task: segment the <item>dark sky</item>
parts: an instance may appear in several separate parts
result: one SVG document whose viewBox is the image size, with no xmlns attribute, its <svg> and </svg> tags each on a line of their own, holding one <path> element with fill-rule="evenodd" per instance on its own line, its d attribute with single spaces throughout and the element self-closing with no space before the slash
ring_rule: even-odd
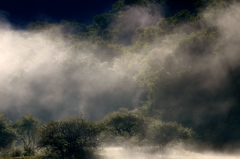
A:
<svg viewBox="0 0 240 159">
<path fill-rule="evenodd" d="M 94 15 L 98 14 L 103 13 L 111 9 L 112 4 L 118 0 L 96 0 L 98 1 L 90 0 L 0 0 L 0 13 L 5 17 L 12 23 L 18 25 L 24 25 L 30 22 L 39 21 L 57 22 L 64 19 L 75 20 L 84 23 L 90 23 Z"/>
</svg>

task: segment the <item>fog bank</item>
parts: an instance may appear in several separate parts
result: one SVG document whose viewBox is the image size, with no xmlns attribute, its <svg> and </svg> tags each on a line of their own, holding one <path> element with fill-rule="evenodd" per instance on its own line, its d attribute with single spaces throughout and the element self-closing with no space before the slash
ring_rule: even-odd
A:
<svg viewBox="0 0 240 159">
<path fill-rule="evenodd" d="M 121 107 L 134 108 L 138 105 L 138 100 L 140 93 L 136 86 L 130 78 L 125 75 L 124 69 L 115 65 L 121 72 L 114 71 L 115 69 L 111 67 L 105 62 L 100 62 L 95 56 L 96 52 L 101 55 L 101 48 L 94 52 L 88 46 L 86 41 L 75 41 L 71 39 L 64 38 L 60 29 L 56 26 L 46 30 L 34 31 L 16 30 L 9 23 L 2 22 L 0 28 L 0 82 L 0 111 L 9 117 L 15 119 L 25 114 L 32 114 L 44 121 L 51 119 L 59 119 L 76 114 L 82 113 L 86 118 L 95 119 L 100 119 L 107 113 L 116 110 Z"/>
</svg>

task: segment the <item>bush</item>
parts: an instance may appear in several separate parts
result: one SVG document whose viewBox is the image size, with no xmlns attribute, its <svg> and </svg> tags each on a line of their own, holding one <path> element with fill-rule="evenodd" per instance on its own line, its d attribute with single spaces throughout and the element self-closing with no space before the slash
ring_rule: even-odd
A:
<svg viewBox="0 0 240 159">
<path fill-rule="evenodd" d="M 94 148 L 98 147 L 97 146 L 97 140 L 98 130 L 95 124 L 89 121 L 85 121 L 82 117 L 75 117 L 77 118 L 72 118 L 60 121 L 52 121 L 43 125 L 39 132 L 39 147 L 46 148 L 50 154 L 47 154 L 53 156 L 50 158 L 76 158 L 80 159 L 91 158 L 93 157 Z"/>
<path fill-rule="evenodd" d="M 27 115 L 25 116 L 24 116 L 15 122 L 13 125 L 16 130 L 17 134 L 19 138 L 23 143 L 24 152 L 23 153 L 24 156 L 33 156 L 35 153 L 37 138 L 37 130 L 40 125 L 40 121 L 38 119 L 31 115 Z"/>
<path fill-rule="evenodd" d="M 105 137 L 104 141 L 107 142 L 108 142 L 109 139 L 112 144 L 112 139 L 116 140 L 115 141 L 115 142 L 130 141 L 128 140 L 134 137 L 136 138 L 134 139 L 141 140 L 145 134 L 145 130 L 146 124 L 144 117 L 139 113 L 129 111 L 125 109 L 112 113 L 106 117 L 103 121 L 105 130 L 104 133 L 105 133 Z"/>
<path fill-rule="evenodd" d="M 2 149 L 9 148 L 16 139 L 16 135 L 14 131 L 10 126 L 7 120 L 1 115 L 0 116 L 0 152 Z"/>
<path fill-rule="evenodd" d="M 191 129 L 183 127 L 182 125 L 174 122 L 163 123 L 159 123 L 159 122 L 155 124 L 153 124 L 151 125 L 148 130 L 148 134 L 147 137 L 146 137 L 151 144 L 161 147 L 164 147 L 170 143 L 174 142 L 185 141 L 186 141 L 192 137 L 193 133 L 193 132 Z"/>
</svg>

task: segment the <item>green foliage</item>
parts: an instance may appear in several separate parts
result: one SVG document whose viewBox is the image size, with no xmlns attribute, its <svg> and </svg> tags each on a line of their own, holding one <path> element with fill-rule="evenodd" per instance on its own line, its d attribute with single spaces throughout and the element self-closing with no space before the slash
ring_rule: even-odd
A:
<svg viewBox="0 0 240 159">
<path fill-rule="evenodd" d="M 51 28 L 55 26 L 55 25 L 50 23 L 38 21 L 39 22 L 31 23 L 28 25 L 28 29 L 32 31 L 36 31 L 37 29 L 37 31 L 46 30 Z"/>
<path fill-rule="evenodd" d="M 175 25 L 181 23 L 181 24 L 184 23 L 189 22 L 195 19 L 195 17 L 190 11 L 186 10 L 182 10 L 178 12 L 172 16 L 167 18 L 167 19 L 169 22 L 170 23 L 173 25 Z"/>
<path fill-rule="evenodd" d="M 92 123 L 79 118 L 75 118 L 59 121 L 53 121 L 43 125 L 39 134 L 40 140 L 38 144 L 52 154 L 51 158 L 68 157 L 87 157 L 90 151 L 97 146 L 97 138 L 99 127 L 103 130 L 101 141 L 106 142 L 114 142 L 130 140 L 136 137 L 138 141 L 145 140 L 154 145 L 164 146 L 176 141 L 188 140 L 193 134 L 192 130 L 184 127 L 180 123 L 191 127 L 199 133 L 199 140 L 213 142 L 217 145 L 239 139 L 239 95 L 238 91 L 239 85 L 239 69 L 225 67 L 226 62 L 218 63 L 220 59 L 225 62 L 228 56 L 223 54 L 226 46 L 217 27 L 212 26 L 218 16 L 231 9 L 230 5 L 239 0 L 211 0 L 207 1 L 201 0 L 186 1 L 182 0 L 119 0 L 113 6 L 112 10 L 107 13 L 95 16 L 92 24 L 88 26 L 72 21 L 62 21 L 59 26 L 41 22 L 30 24 L 29 29 L 33 31 L 40 31 L 48 29 L 59 29 L 64 33 L 64 37 L 70 37 L 77 41 L 73 46 L 76 52 L 80 50 L 85 53 L 84 58 L 75 56 L 66 62 L 66 68 L 81 67 L 83 71 L 78 73 L 87 77 L 89 72 L 100 72 L 101 62 L 105 62 L 104 67 L 114 64 L 123 66 L 125 72 L 142 88 L 147 92 L 141 113 L 123 110 L 108 115 L 98 127 Z M 124 14 L 130 7 L 149 7 L 152 3 L 156 5 L 161 4 L 166 8 L 165 18 L 161 18 L 157 24 L 145 27 L 134 27 L 130 29 L 124 28 L 132 21 L 126 20 L 129 16 Z M 17 128 L 18 135 L 22 138 L 26 155 L 31 155 L 36 141 L 36 127 L 32 128 L 31 124 L 39 125 L 28 117 L 24 117 L 18 121 Z M 0 147 L 5 148 L 10 146 L 14 139 L 14 134 L 8 123 L 1 116 L 0 125 L 0 140 Z M 216 68 L 231 70 L 222 75 L 229 81 L 229 86 L 221 86 L 222 92 L 212 88 L 219 80 L 216 75 L 222 70 L 211 70 L 209 62 L 222 65 Z M 225 116 L 219 116 L 210 115 L 214 109 L 218 109 L 218 101 L 231 103 L 233 94 L 237 100 L 236 104 L 228 109 Z M 150 121 L 142 114 L 152 116 L 163 121 Z M 200 119 L 207 116 L 211 116 L 207 122 L 199 126 Z M 209 81 L 212 89 L 207 89 Z M 113 60 L 121 55 L 121 59 Z M 167 122 L 176 120 L 178 123 Z M 120 103 L 113 99 L 113 103 Z M 120 17 L 120 21 L 114 21 Z M 111 71 L 106 69 L 107 74 Z M 91 57 L 94 52 L 94 58 Z"/>
<path fill-rule="evenodd" d="M 161 45 L 155 46 L 150 46 L 151 50 L 150 48 L 147 53 L 148 53 L 147 56 L 143 56 L 142 62 L 140 71 L 136 75 L 136 79 L 139 83 L 140 86 L 147 88 L 148 92 L 152 92 L 155 88 L 158 89 L 160 88 L 155 85 L 159 82 L 163 86 L 170 84 L 171 84 L 170 79 L 173 78 L 178 78 L 180 77 L 180 73 L 183 72 L 184 66 L 181 66 L 180 60 L 177 56 L 176 57 L 174 52 L 175 50 L 178 46 L 179 41 L 184 37 L 184 35 L 180 35 L 176 34 L 177 35 L 170 35 L 166 37 L 165 38 L 165 39 L 161 41 Z M 168 48 L 170 45 L 171 49 Z M 176 64 L 178 67 L 175 68 Z"/>
<path fill-rule="evenodd" d="M 24 145 L 24 155 L 26 156 L 30 156 L 35 154 L 36 145 L 37 139 L 37 131 L 40 125 L 40 123 L 38 119 L 31 115 L 28 115 L 24 116 L 15 122 L 14 126 L 19 137 L 22 141 Z"/>
<path fill-rule="evenodd" d="M 94 17 L 92 26 L 96 29 L 96 34 L 98 37 L 103 39 L 106 40 L 110 41 L 114 37 L 112 23 L 113 23 L 116 17 L 116 14 L 111 13 L 108 13 L 104 14 L 100 14 Z"/>
<path fill-rule="evenodd" d="M 189 58 L 191 55 L 192 59 L 191 60 L 199 60 L 199 58 L 203 57 L 204 58 L 205 56 L 212 55 L 210 54 L 215 52 L 213 50 L 216 45 L 217 40 L 219 36 L 219 34 L 216 30 L 215 28 L 207 28 L 199 31 L 197 31 L 187 36 L 179 43 L 179 46 L 176 51 L 177 54 L 184 54 L 188 56 Z M 198 58 L 194 58 L 197 56 Z"/>
<path fill-rule="evenodd" d="M 148 130 L 147 138 L 150 143 L 157 146 L 164 147 L 168 144 L 174 142 L 185 141 L 191 138 L 193 134 L 193 132 L 191 129 L 183 127 L 183 126 L 174 122 L 162 123 L 161 123 L 158 122 L 151 125 Z"/>
<path fill-rule="evenodd" d="M 100 30 L 98 31 L 102 31 L 108 28 L 109 27 L 111 22 L 112 22 L 113 16 L 112 14 L 101 14 L 96 16 L 95 16 L 93 20 L 93 25 L 96 25 L 94 26 Z"/>
<path fill-rule="evenodd" d="M 110 12 L 116 13 L 117 12 L 124 8 L 125 4 L 124 6 L 124 0 L 119 0 L 112 5 L 112 10 Z"/>
<path fill-rule="evenodd" d="M 129 111 L 125 109 L 120 110 L 120 111 L 112 113 L 106 117 L 103 121 L 105 129 L 105 132 L 107 136 L 112 135 L 118 137 L 122 137 L 122 139 L 126 141 L 127 138 L 127 140 L 133 137 L 137 137 L 138 139 L 142 139 L 145 134 L 146 122 L 146 121 L 143 116 L 139 113 Z"/>
<path fill-rule="evenodd" d="M 143 116 L 140 112 L 134 112 L 123 109 L 117 112 L 115 112 L 107 116 L 103 121 L 102 127 L 106 128 L 103 132 L 101 140 L 111 145 L 114 140 L 114 144 L 120 143 L 121 144 L 126 142 L 139 145 L 143 145 L 148 144 L 162 147 L 166 147 L 168 144 L 178 142 L 186 142 L 190 140 L 193 136 L 193 132 L 191 129 L 183 127 L 182 125 L 175 122 L 169 122 L 165 123 L 155 119 L 148 117 Z"/>
<path fill-rule="evenodd" d="M 44 148 L 48 149 L 47 150 L 50 154 L 51 155 L 63 158 L 90 158 L 94 149 L 97 145 L 97 136 L 99 132 L 95 124 L 89 121 L 85 121 L 82 117 L 74 117 L 76 118 L 71 118 L 60 121 L 52 121 L 47 123 L 42 126 L 39 132 L 39 147 Z"/>
<path fill-rule="evenodd" d="M 14 131 L 10 126 L 8 122 L 3 116 L 4 115 L 0 115 L 0 152 L 2 149 L 9 148 L 11 146 L 16 139 L 16 135 Z"/>
<path fill-rule="evenodd" d="M 179 106 L 176 102 L 181 94 L 187 88 L 191 87 L 191 90 L 197 89 L 196 84 L 198 82 L 197 75 L 197 71 L 198 71 L 202 61 L 204 58 L 208 57 L 208 59 L 215 57 L 214 50 L 218 50 L 216 45 L 218 37 L 218 32 L 213 28 L 210 28 L 197 31 L 190 34 L 174 34 L 166 36 L 163 36 L 158 45 L 150 45 L 148 50 L 144 50 L 147 55 L 143 55 L 139 58 L 138 62 L 139 66 L 139 71 L 136 75 L 135 78 L 139 85 L 147 89 L 149 94 L 148 98 L 150 105 L 148 105 L 149 110 L 152 115 L 156 114 L 162 119 L 181 121 L 178 119 L 183 117 L 181 116 L 177 116 L 173 111 L 178 111 L 179 107 L 189 106 L 190 108 L 190 103 Z M 161 112 L 159 115 L 159 110 Z"/>
<path fill-rule="evenodd" d="M 133 38 L 135 42 L 134 47 L 135 47 L 140 50 L 142 49 L 144 45 L 150 44 L 154 42 L 156 40 L 163 35 L 164 35 L 165 31 L 160 27 L 156 26 L 148 26 L 150 27 L 142 28 L 138 28 L 136 32 L 136 33 Z"/>
</svg>

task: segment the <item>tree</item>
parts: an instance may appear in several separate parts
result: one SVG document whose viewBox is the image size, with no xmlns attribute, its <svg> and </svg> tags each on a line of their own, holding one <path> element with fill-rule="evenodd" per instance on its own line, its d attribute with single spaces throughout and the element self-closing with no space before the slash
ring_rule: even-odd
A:
<svg viewBox="0 0 240 159">
<path fill-rule="evenodd" d="M 37 131 L 40 124 L 39 120 L 34 117 L 35 116 L 30 115 L 26 115 L 21 118 L 14 124 L 17 131 L 17 133 L 19 137 L 22 141 L 24 146 L 25 155 L 27 156 L 34 155 L 36 146 L 37 138 Z"/>
<path fill-rule="evenodd" d="M 1 115 L 0 116 L 0 150 L 2 150 L 2 149 L 10 147 L 14 141 L 15 139 L 16 141 L 16 135 L 13 129 L 11 129 L 6 119 Z"/>
<path fill-rule="evenodd" d="M 159 123 L 159 122 L 149 127 L 148 131 L 147 138 L 150 142 L 152 144 L 156 145 L 160 147 L 164 147 L 168 144 L 172 142 L 179 141 L 187 140 L 191 138 L 193 134 L 193 132 L 191 129 L 183 127 L 182 125 L 174 122 L 163 123 Z"/>
<path fill-rule="evenodd" d="M 102 36 L 103 38 L 108 39 L 108 35 L 107 37 L 108 31 L 109 26 L 110 28 L 111 23 L 113 20 L 114 15 L 110 14 L 100 14 L 96 16 L 95 16 L 93 20 L 93 25 L 98 31 L 98 35 Z"/>
<path fill-rule="evenodd" d="M 51 151 L 51 154 L 55 154 L 56 156 L 64 159 L 65 158 L 77 158 L 82 159 L 89 158 L 92 156 L 94 148 L 96 148 L 97 144 L 97 136 L 99 132 L 96 126 L 93 122 L 87 121 L 86 121 L 81 117 L 77 117 L 59 121 L 51 121 L 42 126 L 39 132 L 39 147 L 45 148 Z"/>
<path fill-rule="evenodd" d="M 122 110 L 118 112 L 115 112 L 111 114 L 104 119 L 104 123 L 107 131 L 108 132 L 112 135 L 117 136 L 123 137 L 126 139 L 128 139 L 132 137 L 141 137 L 138 139 L 141 139 L 144 135 L 146 124 L 146 123 L 142 115 L 139 113 L 132 112 L 125 109 Z"/>
</svg>

